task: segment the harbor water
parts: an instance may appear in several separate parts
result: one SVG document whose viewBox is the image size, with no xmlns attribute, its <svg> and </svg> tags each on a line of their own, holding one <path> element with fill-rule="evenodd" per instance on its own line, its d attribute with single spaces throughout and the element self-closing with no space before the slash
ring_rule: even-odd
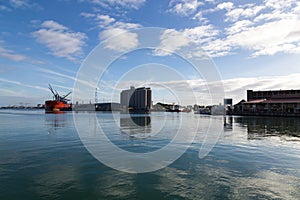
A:
<svg viewBox="0 0 300 200">
<path fill-rule="evenodd" d="M 159 112 L 146 115 L 131 115 L 116 113 L 105 113 L 101 112 L 93 113 L 84 112 L 59 114 L 45 114 L 43 110 L 0 110 L 0 200 L 37 199 L 133 199 L 300 199 L 300 118 L 250 117 L 222 117 L 205 116 L 191 113 L 167 113 Z M 99 125 L 113 145 L 126 152 L 143 153 L 158 151 L 171 143 L 176 134 L 182 134 L 184 140 L 176 140 L 174 151 L 184 150 L 177 159 L 156 170 L 145 173 L 129 173 L 124 170 L 118 170 L 99 161 L 85 143 L 76 126 L 76 118 L 90 135 L 97 134 L 95 126 Z M 209 127 L 221 123 L 223 131 L 218 134 L 215 143 L 207 154 L 201 157 L 199 153 L 207 138 L 211 133 L 207 131 Z M 114 155 L 108 150 L 100 153 L 104 155 Z M 118 164 L 122 167 L 125 157 Z M 177 133 L 178 128 L 183 131 Z"/>
</svg>

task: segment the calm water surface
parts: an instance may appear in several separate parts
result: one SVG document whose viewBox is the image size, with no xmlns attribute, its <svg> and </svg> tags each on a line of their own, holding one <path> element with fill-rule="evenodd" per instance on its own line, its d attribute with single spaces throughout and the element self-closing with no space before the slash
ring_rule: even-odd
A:
<svg viewBox="0 0 300 200">
<path fill-rule="evenodd" d="M 149 116 L 141 115 L 134 116 L 106 113 L 97 113 L 97 118 L 102 127 L 106 130 L 106 136 L 116 145 L 125 150 L 135 152 L 144 152 L 158 150 L 170 142 L 179 125 L 184 127 L 189 138 L 191 128 L 199 121 L 200 125 L 193 143 L 181 157 L 169 166 L 154 172 L 137 174 L 121 172 L 110 168 L 102 164 L 89 153 L 81 141 L 74 125 L 72 113 L 59 115 L 49 114 L 45 115 L 42 111 L 22 111 L 0 110 L 0 199 L 91 199 L 300 199 L 300 120 L 296 118 L 222 117 L 212 119 L 208 116 L 180 113 L 153 113 Z M 201 160 L 198 155 L 210 120 L 214 123 L 223 123 L 224 130 L 217 143 L 209 154 Z M 93 113 L 76 113 L 84 119 L 89 119 Z M 87 122 L 87 129 L 94 124 Z M 183 142 L 177 145 L 188 145 Z"/>
</svg>

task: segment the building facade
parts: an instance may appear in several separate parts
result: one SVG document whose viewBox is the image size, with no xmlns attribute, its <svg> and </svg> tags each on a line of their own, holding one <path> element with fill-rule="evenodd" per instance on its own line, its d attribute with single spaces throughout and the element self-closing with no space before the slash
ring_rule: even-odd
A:
<svg viewBox="0 0 300 200">
<path fill-rule="evenodd" d="M 296 97 L 300 98 L 300 90 L 275 90 L 263 91 L 259 91 L 247 90 L 247 101 L 266 99 L 267 100 L 277 98 L 283 98 L 281 99 L 292 97 Z"/>
<path fill-rule="evenodd" d="M 131 86 L 130 89 L 121 91 L 120 96 L 120 102 L 121 106 L 126 107 L 124 106 L 129 107 L 129 105 L 130 99 L 134 91 L 135 91 L 135 87 Z"/>
<path fill-rule="evenodd" d="M 152 102 L 152 93 L 151 88 L 142 87 L 140 88 L 136 88 L 132 86 L 131 86 L 129 90 L 123 90 L 120 95 L 120 102 L 122 107 L 126 110 L 136 112 L 149 112 L 151 108 Z"/>
<path fill-rule="evenodd" d="M 300 116 L 300 90 L 285 90 L 263 91 L 259 91 L 247 90 L 247 101 L 241 101 L 240 103 L 236 104 L 234 110 L 234 114 L 244 115 L 273 116 Z"/>
</svg>

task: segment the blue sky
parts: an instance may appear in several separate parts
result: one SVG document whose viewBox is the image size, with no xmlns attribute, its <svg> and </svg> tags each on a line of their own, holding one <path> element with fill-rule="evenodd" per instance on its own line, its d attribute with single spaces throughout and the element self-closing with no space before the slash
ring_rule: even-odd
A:
<svg viewBox="0 0 300 200">
<path fill-rule="evenodd" d="M 134 35 L 133 30 L 151 27 L 158 27 L 164 29 L 157 41 L 160 48 L 176 52 L 191 44 L 186 38 L 203 50 L 212 60 L 219 72 L 224 85 L 226 97 L 232 97 L 236 103 L 245 97 L 245 89 L 259 90 L 268 89 L 300 89 L 300 2 L 296 0 L 264 0 L 250 1 L 246 0 L 232 1 L 208 0 L 172 0 L 168 1 L 144 0 L 71 0 L 43 1 L 19 0 L 0 0 L 0 105 L 17 105 L 21 102 L 34 105 L 52 97 L 47 87 L 49 82 L 63 94 L 73 89 L 74 81 L 82 63 L 96 46 L 110 37 L 128 31 L 115 41 L 111 40 L 104 48 L 120 51 L 126 55 L 113 63 L 97 87 L 103 88 L 99 94 L 101 100 L 109 100 L 109 88 L 119 83 L 117 91 L 128 88 L 130 84 L 140 86 L 142 80 L 125 80 L 121 85 L 118 81 L 122 75 L 120 68 L 126 71 L 135 66 L 153 62 L 175 68 L 183 76 L 182 80 L 176 79 L 172 80 L 166 79 L 164 73 L 158 73 L 161 81 L 170 88 L 180 88 L 185 81 L 203 100 L 205 90 L 203 80 L 185 64 L 164 53 L 158 53 L 150 55 L 151 51 L 130 52 L 137 46 L 139 38 Z M 166 101 L 172 102 L 178 101 L 158 89 L 153 97 L 154 101 L 161 101 L 162 97 Z M 181 104 L 194 104 L 187 94 Z M 88 94 L 84 101 L 93 100 L 93 94 Z M 197 57 L 196 51 L 189 55 Z M 160 81 L 156 81 L 152 87 Z M 204 100 L 197 103 L 205 103 Z"/>
</svg>

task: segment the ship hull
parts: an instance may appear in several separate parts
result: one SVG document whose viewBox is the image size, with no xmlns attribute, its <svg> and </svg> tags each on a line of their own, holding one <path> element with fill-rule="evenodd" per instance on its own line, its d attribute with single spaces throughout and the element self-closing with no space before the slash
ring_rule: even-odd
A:
<svg viewBox="0 0 300 200">
<path fill-rule="evenodd" d="M 65 103 L 61 101 L 49 100 L 47 101 L 45 101 L 45 112 L 48 113 L 64 113 L 64 111 L 68 111 L 71 110 L 71 104 Z"/>
</svg>

